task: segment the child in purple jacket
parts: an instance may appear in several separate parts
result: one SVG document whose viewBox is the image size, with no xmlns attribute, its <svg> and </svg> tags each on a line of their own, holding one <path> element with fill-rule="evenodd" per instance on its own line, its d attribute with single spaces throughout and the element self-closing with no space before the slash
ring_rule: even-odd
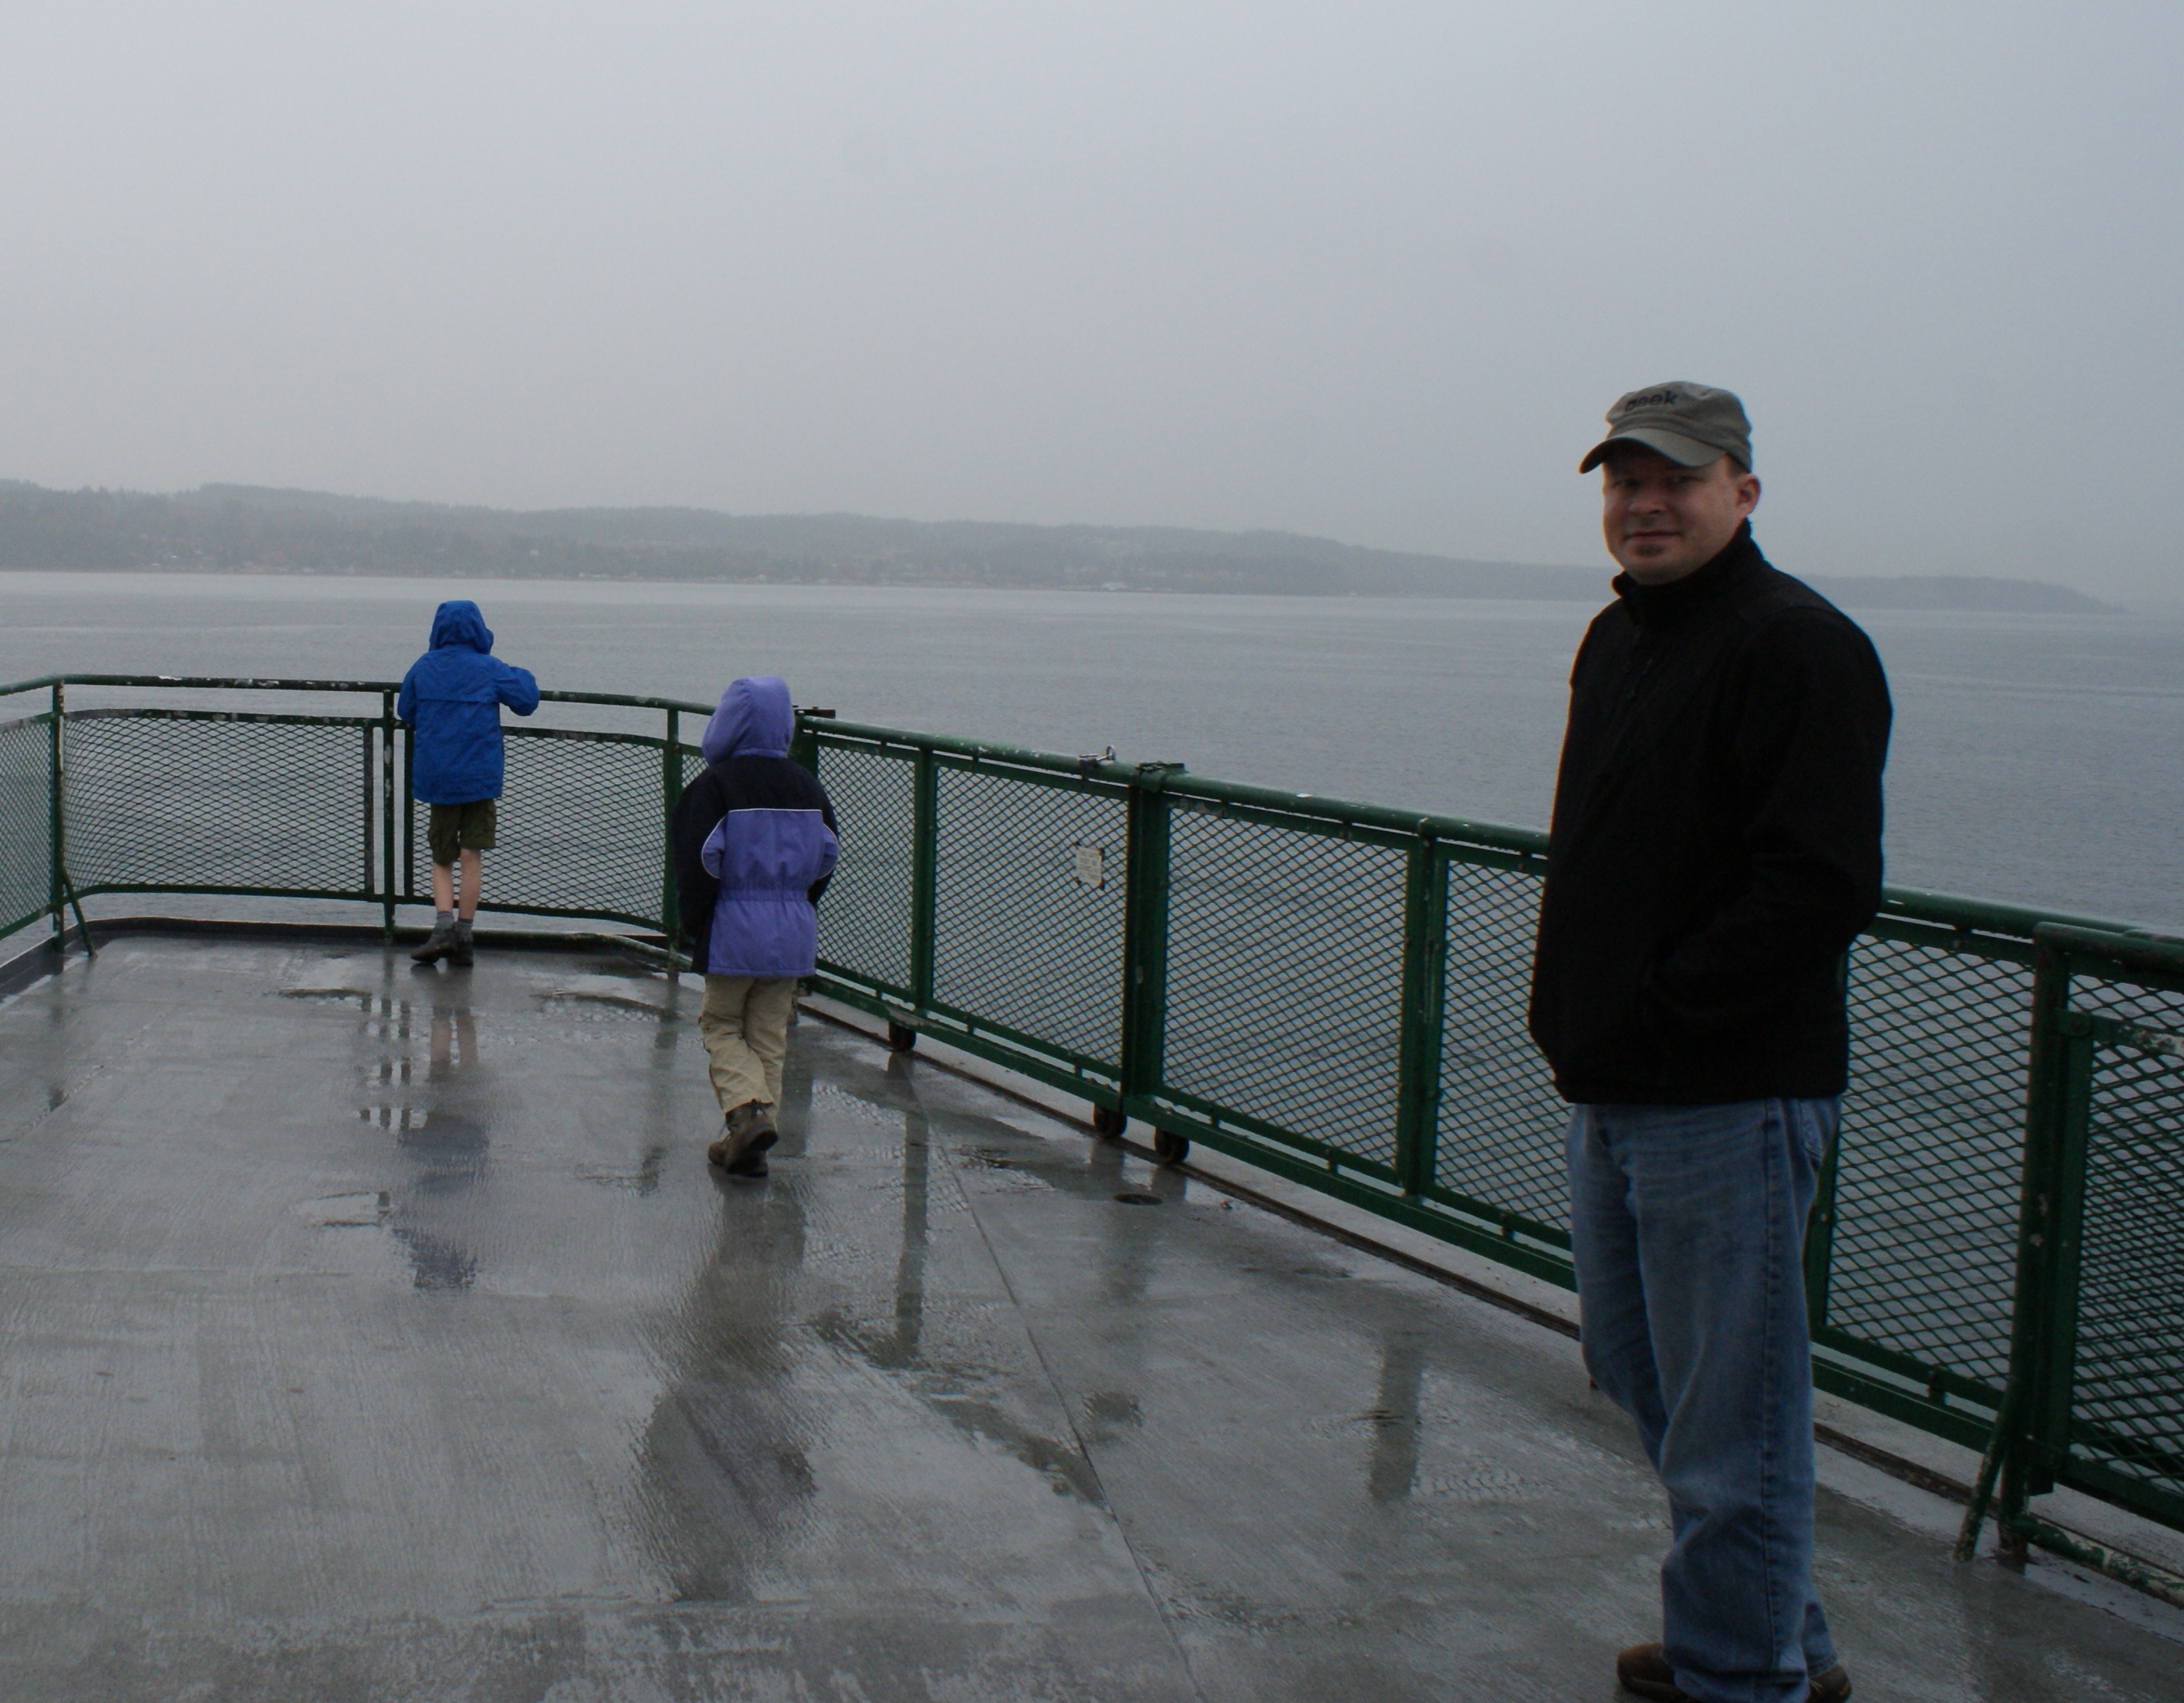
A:
<svg viewBox="0 0 2184 1703">
<path fill-rule="evenodd" d="M 775 1119 L 798 980 L 816 970 L 816 902 L 839 854 L 831 803 L 814 776 L 788 756 L 795 716 L 787 686 L 777 676 L 736 679 L 725 692 L 700 743 L 709 767 L 683 791 L 675 811 L 672 838 L 681 915 L 693 964 L 706 978 L 699 1027 L 724 1124 L 707 1157 L 733 1176 L 765 1177 L 765 1153 L 777 1140 Z"/>
</svg>

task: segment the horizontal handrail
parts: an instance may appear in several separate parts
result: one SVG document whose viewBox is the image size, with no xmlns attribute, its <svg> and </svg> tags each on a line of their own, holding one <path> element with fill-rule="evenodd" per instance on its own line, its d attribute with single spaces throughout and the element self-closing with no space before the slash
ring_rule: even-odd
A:
<svg viewBox="0 0 2184 1703">
<path fill-rule="evenodd" d="M 180 721 L 326 726 L 378 727 L 382 718 L 370 715 L 343 715 L 292 713 L 232 711 L 179 708 L 108 707 L 65 711 L 65 718 L 71 726 L 103 721 L 152 719 Z"/>
<path fill-rule="evenodd" d="M 2057 918 L 2044 921 L 2038 930 L 2039 943 L 2070 952 L 2091 955 L 2123 969 L 2175 976 L 2184 975 L 2184 940 L 2144 932 L 2124 932 Z"/>
<path fill-rule="evenodd" d="M 799 712 L 800 726 L 827 739 L 919 750 L 1122 786 L 1152 784 L 1173 797 L 1251 808 L 1314 821 L 1502 850 L 1525 860 L 1545 856 L 1548 835 L 1542 830 L 1191 775 L 1180 765 L 1134 765 L 1099 757 L 1072 756 L 1008 743 L 911 731 Z M 2050 923 L 2156 941 L 2181 938 L 2116 919 L 1893 884 L 1885 888 L 1879 915 L 1961 932 L 1991 934 L 2029 943 L 2038 927 Z M 209 690 L 250 690 L 381 694 L 399 690 L 399 681 L 343 681 L 259 676 L 191 676 L 69 673 L 0 685 L 0 698 L 64 686 Z M 711 715 L 715 704 L 660 696 L 542 689 L 541 702 Z"/>
<path fill-rule="evenodd" d="M 1133 765 L 1097 757 L 1073 757 L 996 742 L 915 732 L 826 718 L 809 724 L 823 738 L 918 749 L 1041 772 L 1083 777 L 1119 786 L 1152 785 L 1170 796 L 1218 804 L 1234 804 L 1321 821 L 1374 828 L 1401 835 L 1446 839 L 1534 855 L 1544 854 L 1547 835 L 1542 831 L 1411 811 L 1336 797 L 1293 793 L 1268 787 L 1191 776 L 1181 765 Z"/>
<path fill-rule="evenodd" d="M 718 704 L 648 696 L 635 696 L 579 692 L 541 690 L 541 701 L 676 711 L 711 716 Z"/>
<path fill-rule="evenodd" d="M 252 690 L 381 694 L 400 690 L 400 681 L 347 681 L 254 676 L 187 676 L 68 673 L 0 685 L 0 697 L 69 686 L 205 690 Z M 540 701 L 682 711 L 710 715 L 716 705 L 660 697 L 542 689 Z"/>
<path fill-rule="evenodd" d="M 2040 907 L 2010 904 L 1930 889 L 1891 885 L 1884 888 L 1879 916 L 1937 925 L 1961 932 L 1996 934 L 2029 941 L 2042 925 L 2054 924 L 2146 941 L 2176 941 L 2178 938 L 2129 923 Z"/>
<path fill-rule="evenodd" d="M 1046 773 L 1078 776 L 1123 786 L 1152 783 L 1170 797 L 1240 805 L 1312 820 L 1508 851 L 1527 860 L 1545 857 L 1549 835 L 1543 830 L 1430 813 L 1191 775 L 1179 765 L 1127 764 L 1102 758 L 1073 757 L 1003 743 L 912 732 L 872 724 L 825 719 L 806 722 L 823 739 L 933 752 Z M 1894 884 L 1885 887 L 1879 915 L 1964 932 L 1990 934 L 2029 942 L 2039 926 L 2053 923 L 2157 941 L 2180 938 L 2112 919 Z"/>
<path fill-rule="evenodd" d="M 74 685 L 170 689 L 316 691 L 376 694 L 399 689 L 399 682 L 365 682 L 231 676 L 181 676 L 68 673 L 0 685 L 0 697 Z"/>
</svg>

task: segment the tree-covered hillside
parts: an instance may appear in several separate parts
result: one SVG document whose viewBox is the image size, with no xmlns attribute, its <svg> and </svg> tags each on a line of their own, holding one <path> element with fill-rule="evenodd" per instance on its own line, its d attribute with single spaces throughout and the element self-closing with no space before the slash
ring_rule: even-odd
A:
<svg viewBox="0 0 2184 1703">
<path fill-rule="evenodd" d="M 738 516 L 689 509 L 497 510 L 219 484 L 176 494 L 53 490 L 20 481 L 0 481 L 0 569 L 375 574 L 476 578 L 584 578 L 1301 594 L 1602 600 L 1610 570 L 1462 559 L 1369 549 L 1295 534 L 1150 528 L 893 520 L 852 515 Z M 1893 579 L 1823 579 L 1814 583 L 1851 606 L 2086 612 L 2104 606 L 2064 587 L 2016 580 L 1916 576 Z"/>
</svg>

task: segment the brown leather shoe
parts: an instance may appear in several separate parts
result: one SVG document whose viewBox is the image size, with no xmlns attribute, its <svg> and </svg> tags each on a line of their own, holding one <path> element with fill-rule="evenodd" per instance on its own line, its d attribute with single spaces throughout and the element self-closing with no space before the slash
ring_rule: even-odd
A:
<svg viewBox="0 0 2184 1703">
<path fill-rule="evenodd" d="M 1660 1703 L 1696 1703 L 1674 1683 L 1674 1671 L 1664 1659 L 1662 1644 L 1654 1642 L 1628 1647 L 1618 1655 L 1616 1664 L 1617 1678 L 1624 1689 Z M 1846 1703 L 1852 1695 L 1852 1684 L 1845 1668 L 1840 1661 L 1808 1681 L 1808 1703 Z"/>
<path fill-rule="evenodd" d="M 713 1164 L 734 1172 L 745 1160 L 755 1158 L 776 1144 L 777 1136 L 768 1106 L 754 1099 L 734 1108 L 725 1116 L 723 1133 L 707 1148 L 707 1158 Z"/>
</svg>

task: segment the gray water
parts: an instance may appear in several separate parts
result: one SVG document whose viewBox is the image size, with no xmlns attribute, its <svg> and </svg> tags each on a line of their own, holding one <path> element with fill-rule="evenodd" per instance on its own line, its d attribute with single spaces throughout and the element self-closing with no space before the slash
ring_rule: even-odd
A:
<svg viewBox="0 0 2184 1703">
<path fill-rule="evenodd" d="M 553 687 L 710 699 L 737 673 L 783 673 L 800 703 L 830 705 L 847 718 L 1078 752 L 1185 761 L 1194 772 L 1518 824 L 1543 825 L 1551 804 L 1569 659 L 1595 606 L 1572 604 L 608 583 L 482 584 L 332 577 L 0 573 L 0 681 L 66 671 L 397 679 L 422 647 L 432 607 L 442 596 L 476 596 L 498 636 L 497 652 Z M 2184 619 L 1888 614 L 1862 617 L 1886 662 L 1897 711 L 1888 781 L 1890 877 L 1897 882 L 2157 925 L 2184 924 Z"/>
</svg>

